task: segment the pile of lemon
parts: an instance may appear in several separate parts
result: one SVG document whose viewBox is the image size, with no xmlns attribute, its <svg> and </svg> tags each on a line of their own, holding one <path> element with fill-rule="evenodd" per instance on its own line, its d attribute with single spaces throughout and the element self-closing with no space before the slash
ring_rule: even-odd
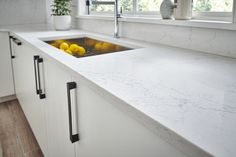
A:
<svg viewBox="0 0 236 157">
<path fill-rule="evenodd" d="M 94 50 L 98 53 L 107 53 L 115 51 L 117 51 L 121 50 L 121 47 L 117 45 L 111 44 L 113 43 L 99 41 L 97 40 L 89 39 L 85 39 L 85 42 L 87 46 L 91 48 L 91 47 L 95 49 Z"/>
<path fill-rule="evenodd" d="M 68 42 L 57 40 L 59 41 L 56 41 L 53 43 L 51 45 L 56 47 L 65 52 L 71 55 L 75 55 L 84 56 L 86 52 L 86 51 L 83 47 L 78 45 L 79 44 L 69 44 Z"/>
<path fill-rule="evenodd" d="M 102 53 L 106 53 L 120 51 L 122 50 L 122 47 L 118 45 L 116 45 L 106 42 L 98 42 L 94 45 L 94 49 L 98 52 Z"/>
</svg>

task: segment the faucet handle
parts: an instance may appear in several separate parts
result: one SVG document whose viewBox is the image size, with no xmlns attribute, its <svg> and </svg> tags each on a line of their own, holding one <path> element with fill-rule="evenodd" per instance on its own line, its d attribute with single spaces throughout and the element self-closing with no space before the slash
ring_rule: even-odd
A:
<svg viewBox="0 0 236 157">
<path fill-rule="evenodd" d="M 123 12 L 123 8 L 121 6 L 120 9 L 117 15 L 118 19 L 119 17 L 120 19 Z"/>
<path fill-rule="evenodd" d="M 123 12 L 123 7 L 120 7 L 120 14 L 124 13 Z"/>
</svg>

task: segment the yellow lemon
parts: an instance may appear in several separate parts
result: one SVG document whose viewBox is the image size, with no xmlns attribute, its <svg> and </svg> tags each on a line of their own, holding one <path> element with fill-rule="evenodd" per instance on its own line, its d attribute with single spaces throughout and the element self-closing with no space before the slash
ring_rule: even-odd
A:
<svg viewBox="0 0 236 157">
<path fill-rule="evenodd" d="M 59 45 L 64 42 L 66 41 L 64 40 L 58 40 L 54 41 L 54 43 L 59 44 Z"/>
<path fill-rule="evenodd" d="M 68 43 L 64 42 L 60 44 L 60 49 L 65 50 L 67 50 L 69 47 Z"/>
<path fill-rule="evenodd" d="M 95 50 L 100 51 L 101 51 L 103 44 L 104 43 L 98 42 L 100 43 L 96 43 L 95 46 Z"/>
<path fill-rule="evenodd" d="M 122 49 L 122 47 L 118 45 L 115 46 L 115 51 L 121 51 Z"/>
<path fill-rule="evenodd" d="M 85 42 L 88 47 L 93 47 L 95 43 L 95 40 L 90 39 L 86 39 Z"/>
<path fill-rule="evenodd" d="M 77 54 L 80 56 L 84 56 L 86 52 L 86 51 L 83 47 L 79 46 L 78 49 Z"/>
<path fill-rule="evenodd" d="M 63 49 L 59 49 L 64 52 L 66 51 Z"/>
<path fill-rule="evenodd" d="M 51 45 L 57 48 L 58 48 L 58 43 L 57 45 L 54 41 L 52 44 L 51 42 Z"/>
<path fill-rule="evenodd" d="M 103 43 L 101 50 L 104 54 L 105 53 L 111 51 L 112 51 L 113 47 L 114 46 L 110 43 L 105 43 L 107 42 Z"/>
<path fill-rule="evenodd" d="M 78 50 L 79 45 L 75 44 L 71 44 L 69 48 L 69 50 L 73 52 L 77 52 Z"/>
<path fill-rule="evenodd" d="M 65 52 L 71 55 L 73 55 L 73 53 L 68 49 L 66 50 L 65 51 Z"/>
<path fill-rule="evenodd" d="M 64 40 L 57 40 L 52 43 L 50 44 L 53 46 L 57 48 L 60 48 L 60 44 L 64 42 Z"/>
</svg>

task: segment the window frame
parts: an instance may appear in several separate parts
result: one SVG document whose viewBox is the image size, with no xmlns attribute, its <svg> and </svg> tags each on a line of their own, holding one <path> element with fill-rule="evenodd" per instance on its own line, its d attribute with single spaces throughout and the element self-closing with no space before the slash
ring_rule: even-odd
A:
<svg viewBox="0 0 236 157">
<path fill-rule="evenodd" d="M 217 21 L 225 21 L 232 22 L 233 12 L 234 11 L 230 12 L 194 12 L 193 10 L 192 15 L 192 19 L 197 20 L 202 20 Z"/>
<path fill-rule="evenodd" d="M 233 0 L 233 3 L 232 12 L 200 12 L 192 11 L 192 19 L 194 20 L 198 20 L 215 21 L 222 21 L 236 23 L 236 0 Z M 138 0 L 133 0 L 133 10 L 130 12 L 123 11 L 123 16 L 130 17 L 152 17 L 161 18 L 160 11 L 138 11 Z M 97 15 L 101 16 L 106 15 L 110 15 L 114 13 L 112 12 L 102 12 L 90 11 L 90 14 L 93 15 Z"/>
</svg>

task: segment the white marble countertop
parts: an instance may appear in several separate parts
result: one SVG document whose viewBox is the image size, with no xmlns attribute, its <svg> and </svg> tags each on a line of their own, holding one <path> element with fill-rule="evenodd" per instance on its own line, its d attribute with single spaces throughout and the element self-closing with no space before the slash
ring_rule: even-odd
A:
<svg viewBox="0 0 236 157">
<path fill-rule="evenodd" d="M 47 57 L 59 65 L 72 72 L 79 75 L 92 84 L 96 88 L 102 91 L 114 99 L 121 104 L 123 109 L 128 109 L 130 114 L 168 142 L 174 145 L 189 156 L 197 157 L 202 156 L 232 157 L 236 155 L 236 63 L 236 59 L 233 59 L 189 50 L 170 47 L 159 45 L 153 45 L 125 39 L 114 39 L 106 36 L 94 34 L 77 30 L 64 32 L 47 31 L 27 32 L 14 32 L 15 36 L 24 42 L 41 51 L 43 55 Z M 146 47 L 128 51 L 83 58 L 78 59 L 61 52 L 55 48 L 39 40 L 39 38 L 78 36 L 84 36 L 84 35 L 126 45 L 136 45 Z"/>
</svg>

